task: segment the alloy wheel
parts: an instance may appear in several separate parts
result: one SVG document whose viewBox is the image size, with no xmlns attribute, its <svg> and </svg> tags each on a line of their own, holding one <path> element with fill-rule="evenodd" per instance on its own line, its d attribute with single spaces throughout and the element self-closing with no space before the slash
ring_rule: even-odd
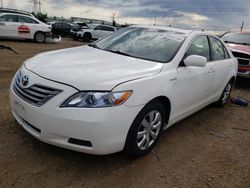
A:
<svg viewBox="0 0 250 188">
<path fill-rule="evenodd" d="M 222 98 L 222 102 L 224 105 L 227 101 L 230 95 L 231 90 L 232 86 L 231 82 L 229 82 L 225 88 L 223 94 Z"/>
<path fill-rule="evenodd" d="M 161 124 L 162 119 L 160 111 L 154 110 L 150 112 L 143 118 L 143 119 L 139 127 L 137 135 L 137 145 L 140 150 L 147 150 L 155 141 L 158 137 L 161 129 Z"/>
</svg>

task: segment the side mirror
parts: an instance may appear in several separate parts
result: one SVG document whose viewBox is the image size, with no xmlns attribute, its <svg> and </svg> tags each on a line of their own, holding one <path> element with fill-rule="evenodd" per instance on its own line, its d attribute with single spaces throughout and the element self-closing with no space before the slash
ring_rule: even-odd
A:
<svg viewBox="0 0 250 188">
<path fill-rule="evenodd" d="M 196 55 L 192 55 L 188 56 L 188 57 L 184 59 L 184 64 L 187 66 L 204 67 L 205 67 L 207 63 L 207 58 L 202 56 Z"/>
</svg>

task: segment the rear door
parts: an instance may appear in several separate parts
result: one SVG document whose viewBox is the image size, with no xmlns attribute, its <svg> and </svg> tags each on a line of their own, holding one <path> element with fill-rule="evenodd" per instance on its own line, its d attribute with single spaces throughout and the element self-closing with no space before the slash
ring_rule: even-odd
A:
<svg viewBox="0 0 250 188">
<path fill-rule="evenodd" d="M 102 26 L 101 36 L 99 37 L 104 37 L 111 34 L 115 31 L 113 27 L 106 26 Z"/>
<path fill-rule="evenodd" d="M 213 71 L 214 77 L 212 90 L 215 95 L 219 93 L 223 89 L 230 78 L 229 78 L 231 67 L 232 67 L 234 63 L 234 59 L 231 59 L 225 47 L 221 41 L 214 37 L 210 36 L 209 39 L 211 47 L 212 62 L 211 60 L 211 62 L 213 67 Z"/>
<path fill-rule="evenodd" d="M 102 26 L 101 25 L 97 25 L 93 30 L 92 34 L 92 38 L 97 39 L 101 38 L 102 34 Z"/>
<path fill-rule="evenodd" d="M 39 30 L 39 23 L 35 20 L 29 17 L 25 16 L 18 15 L 18 20 L 19 24 L 18 27 L 19 37 L 23 38 L 32 39 L 34 36 L 35 32 Z"/>
<path fill-rule="evenodd" d="M 18 32 L 17 28 L 18 24 L 17 16 L 13 14 L 6 14 L 0 17 L 0 36 L 3 37 L 15 38 L 18 37 Z"/>
</svg>

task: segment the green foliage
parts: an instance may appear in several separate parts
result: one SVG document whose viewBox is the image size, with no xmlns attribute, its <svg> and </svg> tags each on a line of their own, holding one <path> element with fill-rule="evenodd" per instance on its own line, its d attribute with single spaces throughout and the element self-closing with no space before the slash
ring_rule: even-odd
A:
<svg viewBox="0 0 250 188">
<path fill-rule="evenodd" d="M 44 14 L 40 12 L 36 13 L 32 12 L 33 15 L 38 19 L 43 22 L 47 22 L 45 21 L 49 18 L 48 17 L 47 13 Z"/>
</svg>

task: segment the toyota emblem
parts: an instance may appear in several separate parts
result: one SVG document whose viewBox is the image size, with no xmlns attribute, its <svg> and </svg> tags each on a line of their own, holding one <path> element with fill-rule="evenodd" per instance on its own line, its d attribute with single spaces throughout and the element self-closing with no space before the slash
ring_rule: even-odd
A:
<svg viewBox="0 0 250 188">
<path fill-rule="evenodd" d="M 24 75 L 23 77 L 22 75 L 21 81 L 22 87 L 26 87 L 29 83 L 29 76 L 28 75 Z"/>
</svg>

